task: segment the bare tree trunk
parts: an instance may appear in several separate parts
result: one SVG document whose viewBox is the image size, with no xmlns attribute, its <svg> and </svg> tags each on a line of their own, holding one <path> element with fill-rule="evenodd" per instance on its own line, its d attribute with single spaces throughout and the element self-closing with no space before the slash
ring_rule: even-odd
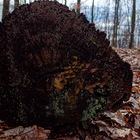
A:
<svg viewBox="0 0 140 140">
<path fill-rule="evenodd" d="M 104 24 L 105 22 L 104 30 L 107 34 L 107 36 L 110 40 L 109 35 L 110 37 L 110 29 L 111 31 L 109 24 L 110 10 L 110 0 L 106 0 L 107 8 L 104 8 L 104 13 L 105 17 Z"/>
<path fill-rule="evenodd" d="M 140 50 L 140 11 L 139 14 L 137 16 L 137 48 L 139 48 Z"/>
<path fill-rule="evenodd" d="M 17 8 L 19 5 L 19 0 L 14 0 L 14 8 Z"/>
<path fill-rule="evenodd" d="M 77 0 L 77 4 L 76 11 L 77 9 L 77 14 L 80 14 L 80 8 L 81 0 Z"/>
<path fill-rule="evenodd" d="M 2 20 L 9 12 L 9 7 L 10 1 L 8 0 L 3 0 L 3 7 L 2 16 Z"/>
<path fill-rule="evenodd" d="M 67 5 L 67 0 L 65 0 L 65 5 Z"/>
<path fill-rule="evenodd" d="M 91 21 L 93 24 L 94 18 L 94 0 L 92 0 L 92 5 L 91 9 L 92 7 L 91 12 Z"/>
<path fill-rule="evenodd" d="M 131 8 L 130 10 L 129 4 L 129 0 L 126 1 L 127 5 L 126 3 L 127 7 L 127 20 L 128 30 L 127 28 L 129 34 L 130 32 L 130 24 L 129 15 Z"/>
<path fill-rule="evenodd" d="M 118 18 L 119 8 L 120 0 L 115 0 L 115 6 L 114 19 L 113 31 L 112 40 L 112 45 L 113 47 L 117 47 L 117 41 L 118 27 L 119 22 Z"/>
<path fill-rule="evenodd" d="M 136 0 L 133 0 L 132 8 L 132 12 L 131 25 L 131 32 L 130 37 L 129 48 L 133 48 L 134 46 L 134 34 L 135 26 L 136 22 L 135 24 L 136 18 Z"/>
</svg>

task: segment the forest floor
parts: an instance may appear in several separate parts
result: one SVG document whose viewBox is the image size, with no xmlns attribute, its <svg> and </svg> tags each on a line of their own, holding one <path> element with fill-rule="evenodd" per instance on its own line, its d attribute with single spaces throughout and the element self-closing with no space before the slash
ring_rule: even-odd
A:
<svg viewBox="0 0 140 140">
<path fill-rule="evenodd" d="M 114 49 L 120 56 L 122 59 L 130 64 L 133 71 L 133 84 L 132 93 L 130 98 L 129 101 L 125 102 L 123 106 L 117 111 L 113 113 L 111 112 L 105 112 L 99 117 L 92 122 L 94 126 L 94 135 L 92 135 L 92 139 L 87 133 L 86 140 L 140 140 L 140 49 L 124 49 L 116 48 L 118 49 Z M 36 125 L 24 128 L 25 127 L 20 126 L 15 128 L 11 128 L 4 123 L 5 122 L 0 122 L 0 140 L 49 140 L 49 136 L 51 132 L 50 130 L 46 130 L 43 128 L 36 126 Z M 78 136 L 68 135 L 70 136 L 61 137 L 55 139 L 59 140 L 79 140 Z"/>
</svg>

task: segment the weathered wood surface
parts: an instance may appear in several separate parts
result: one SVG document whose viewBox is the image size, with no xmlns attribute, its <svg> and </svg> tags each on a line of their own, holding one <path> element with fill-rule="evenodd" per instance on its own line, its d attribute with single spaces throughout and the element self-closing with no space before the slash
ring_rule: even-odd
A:
<svg viewBox="0 0 140 140">
<path fill-rule="evenodd" d="M 75 12 L 70 11 L 67 7 L 62 5 L 57 2 L 47 1 L 39 1 L 31 4 L 23 5 L 16 9 L 10 14 L 4 18 L 0 27 L 1 44 L 0 49 L 0 111 L 0 118 L 13 125 L 20 125 L 38 124 L 42 126 L 49 126 L 53 127 L 57 126 L 66 125 L 66 126 L 75 124 L 79 125 L 79 122 L 89 120 L 104 110 L 114 110 L 121 106 L 122 102 L 128 100 L 130 96 L 132 81 L 132 73 L 129 64 L 125 63 L 111 48 L 104 32 L 95 29 L 94 24 L 90 24 L 82 14 L 77 16 Z"/>
</svg>

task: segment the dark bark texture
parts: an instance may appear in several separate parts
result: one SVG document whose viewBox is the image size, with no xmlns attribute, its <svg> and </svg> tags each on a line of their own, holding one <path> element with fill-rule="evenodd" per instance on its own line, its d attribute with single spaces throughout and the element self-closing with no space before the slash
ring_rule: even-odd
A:
<svg viewBox="0 0 140 140">
<path fill-rule="evenodd" d="M 80 121 L 85 122 L 96 116 L 105 110 L 114 110 L 121 106 L 122 102 L 128 100 L 131 94 L 132 74 L 129 64 L 123 62 L 119 56 L 114 52 L 110 46 L 105 33 L 95 29 L 94 24 L 90 24 L 83 14 L 78 15 L 74 12 L 69 10 L 68 7 L 53 1 L 37 1 L 30 4 L 23 5 L 17 8 L 10 14 L 5 17 L 0 25 L 0 107 L 0 119 L 4 120 L 12 125 L 26 125 L 37 124 L 43 126 L 49 126 L 53 127 L 65 125 L 78 125 Z"/>
<path fill-rule="evenodd" d="M 9 12 L 9 7 L 10 1 L 8 0 L 3 0 L 3 4 L 2 17 L 3 19 Z"/>
</svg>

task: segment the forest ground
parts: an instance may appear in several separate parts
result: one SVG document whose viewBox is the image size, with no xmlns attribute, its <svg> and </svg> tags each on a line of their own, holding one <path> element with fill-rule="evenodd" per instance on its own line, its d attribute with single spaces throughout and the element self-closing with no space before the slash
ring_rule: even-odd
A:
<svg viewBox="0 0 140 140">
<path fill-rule="evenodd" d="M 128 49 L 116 48 L 118 49 L 113 48 L 120 56 L 122 59 L 130 64 L 133 71 L 133 84 L 132 93 L 130 98 L 129 101 L 125 102 L 123 106 L 117 111 L 113 113 L 111 112 L 105 112 L 99 117 L 92 122 L 97 131 L 92 137 L 87 134 L 86 139 L 87 140 L 94 140 L 92 139 L 99 140 L 140 140 L 140 49 Z M 50 139 L 48 137 L 51 132 L 50 130 L 45 130 L 45 129 L 35 125 L 34 126 L 30 126 L 25 128 L 21 126 L 15 128 L 11 128 L 1 121 L 0 124 L 0 140 L 46 140 Z M 55 139 L 59 140 L 79 140 L 78 135 L 76 136 L 71 135 L 73 134 L 69 134 L 69 137 L 68 135 L 61 137 L 63 136 L 61 136 Z"/>
</svg>

